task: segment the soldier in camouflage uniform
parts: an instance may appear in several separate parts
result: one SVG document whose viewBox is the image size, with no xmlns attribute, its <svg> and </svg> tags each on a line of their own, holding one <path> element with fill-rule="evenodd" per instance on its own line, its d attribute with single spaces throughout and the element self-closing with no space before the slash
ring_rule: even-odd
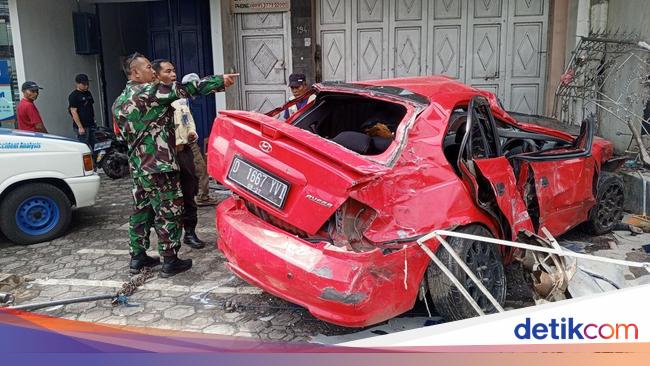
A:
<svg viewBox="0 0 650 366">
<path fill-rule="evenodd" d="M 125 60 L 124 70 L 129 80 L 123 92 L 116 100 L 112 107 L 117 135 L 126 141 L 129 147 L 129 162 L 132 180 L 132 192 L 134 200 L 134 212 L 129 219 L 129 229 L 131 260 L 130 269 L 132 273 L 138 272 L 142 267 L 152 267 L 160 264 L 160 259 L 145 254 L 150 245 L 149 236 L 150 230 L 153 226 L 158 236 L 158 251 L 165 258 L 160 276 L 168 277 L 189 269 L 192 265 L 191 259 L 182 260 L 177 257 L 182 230 L 181 218 L 183 202 L 179 179 L 179 168 L 176 158 L 172 102 L 180 98 L 187 98 L 194 95 L 206 95 L 212 92 L 221 91 L 234 83 L 234 75 L 213 76 L 183 84 L 179 83 L 165 84 L 155 81 L 155 75 L 150 62 L 143 55 L 136 53 Z"/>
</svg>

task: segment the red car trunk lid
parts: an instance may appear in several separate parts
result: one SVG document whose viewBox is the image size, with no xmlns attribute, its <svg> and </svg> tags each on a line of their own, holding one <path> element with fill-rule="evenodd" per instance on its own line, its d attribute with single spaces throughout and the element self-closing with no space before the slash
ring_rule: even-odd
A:
<svg viewBox="0 0 650 366">
<path fill-rule="evenodd" d="M 240 111 L 222 111 L 216 121 L 210 140 L 211 144 L 208 157 L 208 168 L 211 175 L 226 185 L 235 193 L 272 215 L 311 235 L 316 234 L 323 225 L 346 200 L 350 188 L 359 183 L 363 179 L 386 170 L 385 166 L 371 161 L 332 142 L 311 133 L 259 113 Z M 288 187 L 286 195 L 278 194 L 271 200 L 262 197 L 271 188 L 270 184 L 276 187 L 281 183 L 286 183 Z M 235 160 L 244 166 L 245 170 L 242 177 L 233 174 L 231 168 Z M 257 186 L 252 183 L 245 187 L 248 181 L 241 182 L 251 176 L 251 170 L 253 175 L 261 175 Z M 266 189 L 259 190 L 259 181 L 266 179 Z"/>
</svg>

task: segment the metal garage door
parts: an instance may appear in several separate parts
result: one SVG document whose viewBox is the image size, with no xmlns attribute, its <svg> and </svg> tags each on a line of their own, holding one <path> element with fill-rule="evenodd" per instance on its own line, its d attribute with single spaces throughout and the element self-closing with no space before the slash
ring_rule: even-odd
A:
<svg viewBox="0 0 650 366">
<path fill-rule="evenodd" d="M 317 0 L 317 41 L 321 48 L 320 66 L 323 80 L 366 80 L 382 78 L 440 74 L 448 75 L 474 86 L 495 92 L 504 102 L 506 108 L 519 112 L 536 114 L 543 108 L 548 20 L 548 0 Z"/>
</svg>

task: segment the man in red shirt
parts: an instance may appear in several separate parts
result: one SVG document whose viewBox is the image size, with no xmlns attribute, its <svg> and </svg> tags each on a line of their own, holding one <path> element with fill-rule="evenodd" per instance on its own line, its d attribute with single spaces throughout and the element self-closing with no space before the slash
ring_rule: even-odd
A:
<svg viewBox="0 0 650 366">
<path fill-rule="evenodd" d="M 17 107 L 18 129 L 27 131 L 36 132 L 49 133 L 45 127 L 39 112 L 34 103 L 34 102 L 38 97 L 40 88 L 34 81 L 26 81 L 22 86 L 21 91 L 22 89 L 23 97 Z"/>
</svg>

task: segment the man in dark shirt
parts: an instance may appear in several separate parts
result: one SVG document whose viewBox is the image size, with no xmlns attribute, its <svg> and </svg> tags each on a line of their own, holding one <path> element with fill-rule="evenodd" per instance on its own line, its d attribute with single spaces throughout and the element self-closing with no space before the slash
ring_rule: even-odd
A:
<svg viewBox="0 0 650 366">
<path fill-rule="evenodd" d="M 85 74 L 78 74 L 75 78 L 76 88 L 69 96 L 69 112 L 73 120 L 73 129 L 74 129 L 79 141 L 87 144 L 94 156 L 95 134 L 96 125 L 93 106 L 94 100 L 92 95 L 89 90 L 89 77 Z"/>
<path fill-rule="evenodd" d="M 34 103 L 38 96 L 41 89 L 34 81 L 26 81 L 21 88 L 23 96 L 17 107 L 18 129 L 27 131 L 36 132 L 49 133 L 45 127 L 39 112 Z"/>
</svg>

